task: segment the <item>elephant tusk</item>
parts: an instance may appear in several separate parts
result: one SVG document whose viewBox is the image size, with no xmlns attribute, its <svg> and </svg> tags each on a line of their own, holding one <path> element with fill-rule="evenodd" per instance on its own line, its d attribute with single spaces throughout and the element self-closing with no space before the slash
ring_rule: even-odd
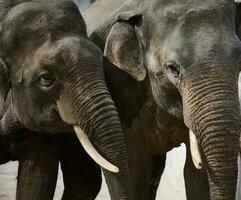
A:
<svg viewBox="0 0 241 200">
<path fill-rule="evenodd" d="M 240 135 L 239 142 L 239 152 L 241 156 L 241 137 Z"/>
<path fill-rule="evenodd" d="M 203 164 L 202 161 L 199 149 L 198 142 L 196 135 L 194 134 L 192 130 L 189 130 L 189 133 L 190 147 L 192 159 L 194 164 L 197 169 L 202 169 Z"/>
<path fill-rule="evenodd" d="M 119 172 L 119 168 L 109 162 L 97 152 L 97 151 L 91 143 L 88 137 L 82 129 L 78 126 L 74 126 L 74 129 L 77 136 L 80 142 L 85 150 L 92 159 L 99 165 L 103 168 L 109 171 L 114 173 L 118 173 Z"/>
</svg>

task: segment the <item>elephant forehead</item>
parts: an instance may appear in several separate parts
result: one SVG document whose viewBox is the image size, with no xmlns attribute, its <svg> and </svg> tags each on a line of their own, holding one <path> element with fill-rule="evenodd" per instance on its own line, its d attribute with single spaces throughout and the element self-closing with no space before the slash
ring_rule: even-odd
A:
<svg viewBox="0 0 241 200">
<path fill-rule="evenodd" d="M 24 54 L 28 55 L 26 56 L 22 56 L 22 54 L 15 54 L 15 58 L 11 61 L 14 63 L 10 66 L 13 68 L 15 68 L 20 69 L 18 68 L 27 69 L 33 69 L 39 66 L 43 59 L 44 60 L 50 60 L 51 58 L 51 56 L 49 56 L 50 45 L 49 42 L 44 42 L 40 47 L 29 50 L 30 51 L 24 50 Z"/>
<path fill-rule="evenodd" d="M 29 54 L 31 56 L 21 57 L 25 59 L 20 62 L 28 68 L 37 68 L 41 66 L 62 66 L 64 65 L 73 66 L 80 63 L 82 58 L 85 59 L 95 60 L 95 62 L 102 63 L 102 55 L 99 49 L 92 43 L 85 38 L 83 38 L 71 35 L 69 35 L 52 42 L 48 40 L 39 47 L 33 50 L 33 48 Z"/>
<path fill-rule="evenodd" d="M 199 58 L 208 58 L 215 55 L 216 52 L 224 53 L 232 50 L 233 42 L 235 34 L 233 24 L 235 10 L 232 2 L 220 1 L 222 2 L 216 5 L 213 2 L 207 3 L 192 1 L 195 3 L 191 4 L 188 0 L 189 4 L 171 1 L 167 3 L 162 9 L 155 8 L 153 13 L 148 13 L 148 9 L 144 14 L 143 23 L 145 24 L 141 28 L 142 34 L 148 41 L 148 48 L 152 52 L 148 51 L 147 56 L 148 67 L 153 68 L 152 70 L 155 71 L 159 68 L 162 61 L 169 60 L 174 60 L 185 65 L 190 63 L 190 59 Z M 210 52 L 213 52 L 212 56 Z"/>
<path fill-rule="evenodd" d="M 70 59 L 74 59 L 77 55 L 79 51 L 79 48 L 75 45 L 71 45 L 70 40 L 68 39 L 63 39 L 63 40 L 55 42 L 50 42 L 49 40 L 45 41 L 42 45 L 30 50 L 30 52 L 26 53 L 30 56 L 22 57 L 20 58 L 20 61 L 21 65 L 25 66 L 25 68 L 31 69 L 38 68 L 41 66 L 49 66 L 61 64 L 66 64 L 67 60 L 70 62 Z M 23 60 L 21 60 L 21 58 L 23 58 Z"/>
<path fill-rule="evenodd" d="M 212 7 L 210 6 L 216 7 L 220 7 L 220 6 L 233 4 L 235 2 L 232 0 L 211 0 L 213 1 L 207 0 L 160 0 L 154 0 L 150 2 L 149 0 L 143 0 L 144 4 L 146 4 L 146 7 L 151 6 L 156 9 L 164 8 L 168 6 L 177 6 L 183 5 L 184 7 L 182 8 L 188 7 L 201 6 L 205 6 Z M 174 8 L 176 7 L 172 7 Z"/>
<path fill-rule="evenodd" d="M 54 42 L 49 51 L 49 56 L 54 57 L 62 62 L 69 64 L 75 65 L 75 64 L 83 59 L 91 59 L 95 60 L 100 61 L 102 60 L 102 56 L 101 52 L 97 46 L 91 42 L 86 38 L 81 37 L 73 35 L 65 35 L 67 36 L 63 37 L 57 41 Z"/>
<path fill-rule="evenodd" d="M 81 56 L 86 57 L 90 56 L 91 54 L 91 52 L 87 45 L 85 46 L 84 46 L 86 42 L 82 39 L 79 37 L 70 36 L 66 36 L 57 41 L 53 48 L 53 50 L 54 52 L 62 54 L 64 56 L 71 58 L 76 59 Z"/>
<path fill-rule="evenodd" d="M 6 15 L 3 19 L 1 33 L 1 45 L 10 52 L 15 51 L 26 49 L 38 46 L 47 40 L 57 40 L 63 36 L 61 35 L 73 33 L 81 35 L 86 35 L 86 28 L 83 20 L 76 6 L 69 7 L 58 7 L 54 4 L 46 3 L 27 2 L 18 5 L 12 8 Z"/>
<path fill-rule="evenodd" d="M 185 1 L 153 1 L 156 3 L 149 4 L 144 11 L 144 15 L 143 22 L 146 23 L 147 29 L 150 29 L 149 32 L 153 33 L 153 30 L 164 33 L 168 33 L 176 26 L 182 24 L 187 24 L 186 27 L 190 27 L 190 29 L 197 28 L 192 24 L 197 24 L 197 26 L 203 23 L 211 24 L 216 27 L 219 24 L 227 24 L 229 25 L 233 23 L 228 23 L 232 20 L 235 13 L 235 7 L 233 2 L 223 1 L 217 2 L 219 1 L 205 1 L 187 0 Z"/>
</svg>

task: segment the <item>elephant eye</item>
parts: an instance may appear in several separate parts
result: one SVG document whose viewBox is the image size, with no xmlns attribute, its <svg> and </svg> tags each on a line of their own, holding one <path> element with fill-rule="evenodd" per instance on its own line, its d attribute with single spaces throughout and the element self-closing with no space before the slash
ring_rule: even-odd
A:
<svg viewBox="0 0 241 200">
<path fill-rule="evenodd" d="M 55 82 L 55 78 L 53 77 L 49 74 L 42 74 L 39 78 L 38 82 L 39 84 L 40 85 L 47 88 L 51 87 Z"/>
<path fill-rule="evenodd" d="M 173 62 L 167 62 L 165 65 L 165 66 L 167 69 L 168 70 L 173 74 L 175 78 L 178 78 L 180 74 L 180 67 L 177 63 Z"/>
</svg>

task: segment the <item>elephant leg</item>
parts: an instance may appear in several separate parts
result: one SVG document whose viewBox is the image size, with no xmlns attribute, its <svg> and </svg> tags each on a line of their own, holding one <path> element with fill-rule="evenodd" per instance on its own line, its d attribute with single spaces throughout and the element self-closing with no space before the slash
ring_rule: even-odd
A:
<svg viewBox="0 0 241 200">
<path fill-rule="evenodd" d="M 165 155 L 150 155 L 147 157 L 141 157 L 142 159 L 138 162 L 142 162 L 142 164 L 134 163 L 133 159 L 130 165 L 130 175 L 133 188 L 133 194 L 134 198 L 132 199 L 145 200 L 155 200 L 156 198 L 157 191 L 160 180 L 165 167 L 165 163 L 166 157 Z"/>
<path fill-rule="evenodd" d="M 186 190 L 187 200 L 210 200 L 209 185 L 207 175 L 205 170 L 203 169 L 200 170 L 196 169 L 193 163 L 190 151 L 189 145 L 186 145 L 187 149 L 186 154 L 186 161 L 184 169 L 184 175 Z"/>
<path fill-rule="evenodd" d="M 101 177 L 101 170 L 99 166 L 97 166 L 87 154 L 80 144 L 76 136 L 74 135 L 64 135 L 66 136 L 61 136 L 59 144 L 60 144 L 60 150 L 61 154 L 60 159 L 61 167 L 63 174 L 64 185 L 65 187 L 63 196 L 61 200 L 91 200 L 95 199 L 99 192 L 101 187 L 102 178 Z"/>
<path fill-rule="evenodd" d="M 144 200 L 154 200 L 156 196 L 157 189 L 160 181 L 161 176 L 164 170 L 165 166 L 166 155 L 157 155 L 153 153 L 153 149 L 152 144 L 149 140 L 148 134 L 144 134 L 140 131 L 133 131 L 130 133 L 126 130 L 126 139 L 128 151 L 128 156 L 130 173 L 131 183 L 132 187 L 133 199 Z"/>
<path fill-rule="evenodd" d="M 150 195 L 150 200 L 155 200 L 156 198 L 157 191 L 160 181 L 162 175 L 165 168 L 166 157 L 166 153 L 165 155 L 154 155 L 153 158 L 153 167 L 151 175 Z"/>
<path fill-rule="evenodd" d="M 8 140 L 7 139 L 7 138 L 0 136 L 0 164 L 3 164 L 8 162 L 12 160 L 11 153 L 11 146 Z"/>
<path fill-rule="evenodd" d="M 56 184 L 58 171 L 59 155 L 57 149 L 55 138 L 56 136 L 41 135 L 36 133 L 34 135 L 19 139 L 15 139 L 12 143 L 14 148 L 13 153 L 19 161 L 18 177 L 17 182 L 17 189 L 16 200 L 52 200 L 54 195 Z"/>
</svg>

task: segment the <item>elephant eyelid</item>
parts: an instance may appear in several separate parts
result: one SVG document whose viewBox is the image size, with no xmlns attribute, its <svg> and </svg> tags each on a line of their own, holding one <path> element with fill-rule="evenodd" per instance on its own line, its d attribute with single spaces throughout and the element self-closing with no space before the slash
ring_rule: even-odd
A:
<svg viewBox="0 0 241 200">
<path fill-rule="evenodd" d="M 39 73 L 46 73 L 44 72 L 48 73 L 46 72 L 53 73 L 51 72 L 53 68 L 54 70 L 55 65 L 53 64 L 48 64 L 44 63 L 46 64 L 41 64 L 41 68 L 40 66 L 41 72 Z"/>
<path fill-rule="evenodd" d="M 53 74 L 54 73 L 49 72 L 51 71 L 45 70 L 47 71 L 42 71 L 41 74 L 40 72 L 37 80 L 37 84 L 41 86 L 41 87 L 48 88 L 49 88 L 54 85 L 54 84 L 56 80 Z"/>
<path fill-rule="evenodd" d="M 39 78 L 45 76 L 47 77 L 48 76 L 54 77 L 55 75 L 51 69 L 53 69 L 53 66 L 51 65 L 45 65 L 40 67 L 42 68 L 39 70 L 38 69 L 37 76 Z"/>
</svg>

